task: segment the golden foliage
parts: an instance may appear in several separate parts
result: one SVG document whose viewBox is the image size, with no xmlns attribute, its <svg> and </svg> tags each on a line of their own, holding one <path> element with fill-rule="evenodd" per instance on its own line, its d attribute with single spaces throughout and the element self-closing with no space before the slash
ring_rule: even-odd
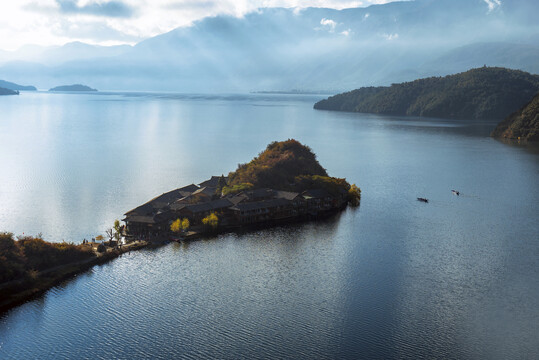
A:
<svg viewBox="0 0 539 360">
<path fill-rule="evenodd" d="M 207 226 L 213 229 L 217 228 L 219 219 L 215 213 L 211 213 L 211 214 L 204 218 L 202 220 L 203 225 Z"/>
</svg>

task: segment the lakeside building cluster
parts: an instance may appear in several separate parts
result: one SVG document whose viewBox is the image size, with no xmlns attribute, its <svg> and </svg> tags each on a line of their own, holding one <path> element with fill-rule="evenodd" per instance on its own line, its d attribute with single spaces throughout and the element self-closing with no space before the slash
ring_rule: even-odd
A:
<svg viewBox="0 0 539 360">
<path fill-rule="evenodd" d="M 211 178 L 197 185 L 193 184 L 167 192 L 126 213 L 125 221 L 128 234 L 136 236 L 157 236 L 169 234 L 170 224 L 178 218 L 188 218 L 192 228 L 202 227 L 202 219 L 213 213 L 219 217 L 219 229 L 233 229 L 256 224 L 284 222 L 322 216 L 344 208 L 347 204 L 347 192 L 344 190 L 335 196 L 323 189 L 311 189 L 300 192 L 293 192 L 264 188 L 254 189 L 224 196 L 219 194 L 218 188 L 220 177 L 212 176 Z"/>
</svg>

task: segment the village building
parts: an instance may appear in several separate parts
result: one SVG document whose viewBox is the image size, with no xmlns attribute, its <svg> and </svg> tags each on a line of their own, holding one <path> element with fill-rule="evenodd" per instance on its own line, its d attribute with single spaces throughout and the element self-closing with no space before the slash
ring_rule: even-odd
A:
<svg viewBox="0 0 539 360">
<path fill-rule="evenodd" d="M 133 235 L 143 236 L 155 236 L 168 234 L 170 230 L 170 224 L 177 219 L 188 219 L 192 227 L 202 226 L 202 219 L 215 212 L 219 219 L 219 226 L 223 228 L 232 228 L 261 223 L 272 223 L 321 215 L 343 207 L 346 203 L 346 194 L 332 195 L 324 189 L 312 189 L 306 190 L 301 193 L 277 190 L 267 188 L 247 190 L 233 195 L 223 196 L 216 191 L 222 184 L 224 176 L 214 176 L 198 185 L 192 184 L 163 194 L 126 213 L 124 221 L 128 232 Z"/>
</svg>

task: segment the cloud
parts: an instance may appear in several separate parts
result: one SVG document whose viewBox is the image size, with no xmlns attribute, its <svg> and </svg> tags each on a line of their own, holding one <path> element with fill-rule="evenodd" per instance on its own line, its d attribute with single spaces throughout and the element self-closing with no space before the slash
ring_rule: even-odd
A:
<svg viewBox="0 0 539 360">
<path fill-rule="evenodd" d="M 501 0 L 483 0 L 488 4 L 489 12 L 490 12 L 494 10 L 496 8 L 500 6 L 501 6 Z"/>
<path fill-rule="evenodd" d="M 371 5 L 390 2 L 395 0 L 186 0 L 11 0 L 0 1 L 0 48 L 13 50 L 30 43 L 46 46 L 63 44 L 67 42 L 80 41 L 95 44 L 134 44 L 141 40 L 167 32 L 179 27 L 190 26 L 202 18 L 223 15 L 241 17 L 259 9 L 281 7 L 294 9 L 294 15 L 300 15 L 305 8 L 314 7 L 340 9 L 355 7 L 363 7 Z M 327 18 L 326 23 L 315 29 L 336 33 L 346 29 L 339 29 L 340 25 Z M 95 30 L 95 37 L 91 35 L 93 26 Z"/>
<path fill-rule="evenodd" d="M 104 2 L 90 1 L 83 5 L 79 5 L 79 0 L 56 0 L 60 12 L 66 14 L 78 14 L 117 18 L 128 18 L 133 16 L 135 12 L 132 7 L 120 1 L 110 1 Z"/>
<path fill-rule="evenodd" d="M 338 24 L 334 21 L 330 19 L 323 18 L 320 22 L 320 24 L 326 27 L 328 27 L 330 32 L 334 32 L 337 25 Z"/>
<path fill-rule="evenodd" d="M 352 32 L 351 29 L 347 29 L 347 30 L 342 31 L 340 34 L 345 36 L 349 36 Z"/>
</svg>

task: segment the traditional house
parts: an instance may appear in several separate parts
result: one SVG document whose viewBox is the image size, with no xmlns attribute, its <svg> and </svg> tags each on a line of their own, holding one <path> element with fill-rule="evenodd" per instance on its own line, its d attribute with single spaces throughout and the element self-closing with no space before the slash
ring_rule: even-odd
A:
<svg viewBox="0 0 539 360">
<path fill-rule="evenodd" d="M 127 212 L 123 220 L 126 224 L 128 232 L 132 234 L 143 235 L 155 234 L 166 229 L 170 218 L 170 205 L 181 198 L 188 196 L 199 189 L 196 185 L 192 184 L 181 188 L 173 190 L 156 197 L 144 204 Z"/>
<path fill-rule="evenodd" d="M 188 218 L 192 225 L 197 225 L 201 223 L 203 218 L 213 213 L 217 213 L 222 217 L 228 217 L 229 210 L 234 204 L 227 198 L 220 199 L 196 204 L 182 204 L 176 203 L 170 208 L 173 212 L 173 217 L 180 218 Z"/>
<path fill-rule="evenodd" d="M 271 200 L 266 200 L 250 202 L 241 202 L 229 209 L 234 213 L 234 217 L 239 224 L 250 224 L 287 218 L 293 216 L 292 212 L 293 208 L 291 202 L 285 199 L 269 199 Z"/>
</svg>

